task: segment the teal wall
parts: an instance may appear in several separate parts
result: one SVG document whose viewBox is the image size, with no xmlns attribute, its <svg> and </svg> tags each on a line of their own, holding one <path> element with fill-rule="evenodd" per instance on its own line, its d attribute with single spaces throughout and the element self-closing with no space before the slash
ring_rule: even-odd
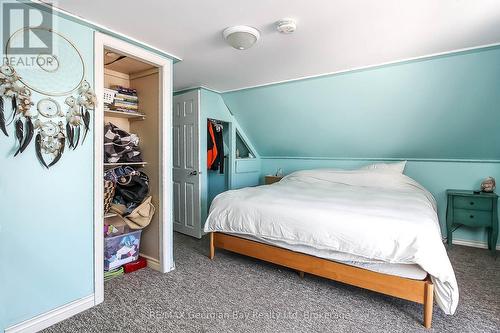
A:
<svg viewBox="0 0 500 333">
<path fill-rule="evenodd" d="M 223 98 L 262 156 L 369 158 L 407 158 L 500 159 L 500 149 L 493 149 L 500 144 L 500 132 L 498 128 L 500 121 L 500 47 L 492 48 L 364 70 L 237 91 L 223 94 Z"/>
<path fill-rule="evenodd" d="M 277 168 L 283 168 L 286 173 L 302 169 L 337 167 L 351 168 L 386 159 L 410 159 L 406 173 L 428 188 L 438 200 L 440 221 L 443 226 L 446 203 L 444 192 L 448 188 L 476 189 L 483 178 L 490 176 L 500 178 L 500 46 L 471 51 L 320 77 L 235 91 L 222 94 L 223 98 L 261 156 L 261 176 L 274 173 Z M 484 231 L 461 229 L 454 234 L 457 239 L 486 242 Z"/>
<path fill-rule="evenodd" d="M 80 298 L 93 294 L 93 138 L 94 128 L 92 128 L 84 145 L 73 151 L 66 151 L 59 163 L 49 170 L 44 169 L 37 160 L 33 142 L 23 154 L 14 158 L 12 149 L 15 145 L 13 125 L 8 128 L 10 134 L 8 138 L 0 134 L 0 241 L 0 333 L 8 327 Z M 83 56 L 86 68 L 85 76 L 89 82 L 93 82 L 93 30 L 59 17 L 54 17 L 55 29 L 73 41 Z M 41 96 L 35 92 L 33 98 L 35 105 Z M 56 98 L 63 108 L 65 98 Z M 10 115 L 10 110 L 7 106 L 6 114 Z"/>
</svg>

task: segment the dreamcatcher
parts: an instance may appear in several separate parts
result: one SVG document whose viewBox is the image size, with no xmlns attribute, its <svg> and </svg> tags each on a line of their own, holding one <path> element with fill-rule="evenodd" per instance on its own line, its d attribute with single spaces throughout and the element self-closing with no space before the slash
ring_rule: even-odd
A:
<svg viewBox="0 0 500 333">
<path fill-rule="evenodd" d="M 7 43 L 6 55 L 9 51 L 9 46 L 18 42 L 26 30 L 37 30 L 37 35 L 50 34 L 54 45 L 52 54 L 41 54 L 36 57 L 36 66 L 20 66 L 16 67 L 6 64 L 0 67 L 0 131 L 9 136 L 7 128 L 13 121 L 18 148 L 13 155 L 16 156 L 26 150 L 35 135 L 35 144 L 36 156 L 44 167 L 49 168 L 57 163 L 61 158 L 67 145 L 74 150 L 84 142 L 90 127 L 90 110 L 94 110 L 96 103 L 96 96 L 89 83 L 84 80 L 84 62 L 77 48 L 66 38 L 50 29 L 36 28 L 23 28 L 12 35 Z M 37 103 L 35 109 L 32 100 L 32 91 L 49 96 L 67 96 L 64 101 L 67 108 L 63 111 L 57 100 L 51 97 L 41 98 Z M 5 104 L 9 99 L 11 103 L 12 115 L 5 118 Z M 76 95 L 71 94 L 76 90 Z"/>
</svg>

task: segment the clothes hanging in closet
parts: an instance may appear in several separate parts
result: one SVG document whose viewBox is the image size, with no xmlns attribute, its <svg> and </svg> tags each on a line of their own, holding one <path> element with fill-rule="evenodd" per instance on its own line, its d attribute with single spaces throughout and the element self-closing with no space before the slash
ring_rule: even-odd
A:
<svg viewBox="0 0 500 333">
<path fill-rule="evenodd" d="M 211 121 L 208 121 L 207 136 L 207 166 L 210 170 L 215 161 L 218 153 L 216 143 L 215 145 L 215 140 L 214 129 Z"/>
<path fill-rule="evenodd" d="M 207 165 L 209 169 L 214 171 L 219 170 L 221 174 L 224 173 L 224 154 L 223 133 L 221 125 L 214 125 L 209 119 L 208 123 L 207 138 L 207 150 L 208 148 L 207 157 Z"/>
</svg>

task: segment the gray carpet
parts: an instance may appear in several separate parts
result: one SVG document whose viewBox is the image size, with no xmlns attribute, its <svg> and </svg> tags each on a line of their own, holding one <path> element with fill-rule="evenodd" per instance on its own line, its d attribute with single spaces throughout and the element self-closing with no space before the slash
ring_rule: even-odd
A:
<svg viewBox="0 0 500 333">
<path fill-rule="evenodd" d="M 457 246 L 453 246 L 449 253 L 458 281 L 461 297 L 457 312 L 454 316 L 445 316 L 436 304 L 434 311 L 433 328 L 428 331 L 421 327 L 423 307 L 413 303 L 308 275 L 303 280 L 293 271 L 246 257 L 219 250 L 213 262 L 206 257 L 208 246 L 206 238 L 200 241 L 176 233 L 175 238 L 176 271 L 166 274 L 161 274 L 147 268 L 115 279 L 105 283 L 105 302 L 98 306 L 52 327 L 44 332 L 271 332 L 290 332 L 294 331 L 317 332 L 333 331 L 340 332 L 500 332 L 500 259 L 495 260 L 486 250 Z"/>
</svg>

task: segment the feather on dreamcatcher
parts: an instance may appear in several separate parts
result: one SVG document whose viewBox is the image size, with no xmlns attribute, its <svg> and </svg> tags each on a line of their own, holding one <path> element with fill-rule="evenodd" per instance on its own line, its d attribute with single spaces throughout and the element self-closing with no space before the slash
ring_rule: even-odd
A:
<svg viewBox="0 0 500 333">
<path fill-rule="evenodd" d="M 12 67 L 8 65 L 2 65 L 0 68 L 0 128 L 3 133 L 8 136 L 5 114 L 5 106 L 6 100 L 10 99 L 11 105 L 11 110 L 12 114 L 10 123 L 14 122 L 15 134 L 19 147 L 13 156 L 16 156 L 27 148 L 33 137 L 34 129 L 32 119 L 37 114 L 32 109 L 33 104 L 31 100 L 31 91 L 21 83 L 20 78 Z"/>
<path fill-rule="evenodd" d="M 36 123 L 37 133 L 35 141 L 35 148 L 37 157 L 42 165 L 49 168 L 57 163 L 60 159 L 64 151 L 65 144 L 64 126 L 62 120 L 57 124 L 51 120 L 43 122 L 37 119 Z M 52 160 L 48 165 L 43 156 L 44 154 L 48 155 L 52 155 Z"/>
<path fill-rule="evenodd" d="M 69 147 L 75 149 L 77 147 L 81 136 L 82 138 L 81 144 L 83 144 L 89 130 L 91 116 L 89 110 L 94 110 L 96 102 L 96 95 L 88 82 L 84 80 L 78 90 L 78 96 L 76 97 L 70 96 L 66 98 L 65 103 L 68 107 L 68 111 L 66 115 L 67 124 L 66 125 L 66 132 L 68 136 L 69 143 Z"/>
</svg>

